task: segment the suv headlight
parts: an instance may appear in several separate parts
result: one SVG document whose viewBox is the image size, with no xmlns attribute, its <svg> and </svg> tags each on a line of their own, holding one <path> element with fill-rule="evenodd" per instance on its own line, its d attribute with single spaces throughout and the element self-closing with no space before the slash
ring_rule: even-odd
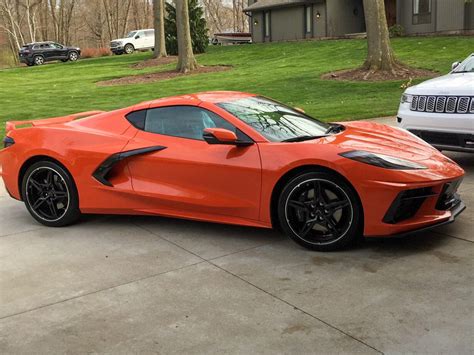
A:
<svg viewBox="0 0 474 355">
<path fill-rule="evenodd" d="M 413 95 L 407 94 L 404 93 L 401 98 L 401 104 L 407 103 L 410 104 L 412 103 Z"/>
<path fill-rule="evenodd" d="M 395 157 L 377 153 L 373 153 L 364 151 L 357 150 L 343 153 L 339 154 L 346 158 L 354 160 L 367 164 L 387 169 L 402 170 L 417 170 L 426 169 L 427 167 L 417 163 L 403 159 Z"/>
</svg>

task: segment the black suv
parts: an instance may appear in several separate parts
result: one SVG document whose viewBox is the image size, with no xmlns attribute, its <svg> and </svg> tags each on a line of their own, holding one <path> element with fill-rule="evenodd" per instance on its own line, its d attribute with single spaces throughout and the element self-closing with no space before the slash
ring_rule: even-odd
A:
<svg viewBox="0 0 474 355">
<path fill-rule="evenodd" d="M 69 47 L 53 42 L 37 42 L 24 45 L 20 50 L 19 55 L 20 61 L 30 66 L 37 65 L 41 65 L 48 61 L 60 60 L 64 62 L 71 61 L 77 61 L 79 58 L 81 53 L 80 48 L 74 47 Z"/>
</svg>

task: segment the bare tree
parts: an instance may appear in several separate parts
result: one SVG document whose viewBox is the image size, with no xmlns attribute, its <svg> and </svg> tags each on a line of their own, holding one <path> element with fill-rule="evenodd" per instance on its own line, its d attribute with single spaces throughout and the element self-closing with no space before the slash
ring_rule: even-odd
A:
<svg viewBox="0 0 474 355">
<path fill-rule="evenodd" d="M 183 73 L 188 73 L 186 72 L 192 71 L 198 68 L 198 65 L 193 53 L 191 37 L 190 30 L 189 15 L 188 4 L 188 0 L 175 0 L 176 12 L 177 37 L 178 47 L 178 59 L 177 70 Z"/>
<path fill-rule="evenodd" d="M 154 46 L 154 57 L 156 58 L 163 57 L 167 57 L 165 38 L 164 15 L 165 10 L 164 8 L 165 4 L 164 0 L 153 0 L 154 14 L 155 43 Z"/>
<path fill-rule="evenodd" d="M 399 66 L 395 58 L 390 42 L 388 27 L 386 18 L 384 0 L 363 0 L 367 33 L 368 49 L 367 58 L 364 64 L 365 69 L 373 72 L 381 70 L 395 72 Z"/>
</svg>

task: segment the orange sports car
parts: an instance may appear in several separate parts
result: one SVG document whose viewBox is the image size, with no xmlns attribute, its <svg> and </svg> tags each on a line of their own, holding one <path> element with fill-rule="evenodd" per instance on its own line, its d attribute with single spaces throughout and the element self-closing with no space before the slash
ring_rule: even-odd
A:
<svg viewBox="0 0 474 355">
<path fill-rule="evenodd" d="M 57 118 L 7 123 L 4 149 L 0 150 L 0 171 L 10 196 L 22 200 L 33 217 L 42 224 L 54 227 L 64 226 L 77 221 L 81 214 L 123 214 L 156 215 L 268 228 L 279 227 L 296 242 L 307 248 L 326 251 L 345 247 L 362 235 L 367 237 L 399 235 L 451 222 L 465 207 L 456 192 L 464 173 L 457 164 L 415 136 L 403 130 L 372 122 L 324 123 L 307 116 L 302 110 L 289 107 L 265 97 L 239 92 L 207 92 L 155 100 L 110 112 L 93 111 Z"/>
</svg>

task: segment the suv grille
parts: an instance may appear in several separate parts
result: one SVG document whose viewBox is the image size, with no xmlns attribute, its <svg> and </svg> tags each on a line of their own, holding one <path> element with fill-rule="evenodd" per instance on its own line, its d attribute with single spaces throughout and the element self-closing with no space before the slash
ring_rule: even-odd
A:
<svg viewBox="0 0 474 355">
<path fill-rule="evenodd" d="M 117 41 L 114 41 L 110 42 L 111 49 L 112 48 L 114 48 L 120 46 L 121 43 Z"/>
<path fill-rule="evenodd" d="M 413 96 L 412 101 L 410 108 L 411 111 L 425 112 L 448 113 L 457 113 L 461 114 L 470 113 L 474 113 L 474 97 L 469 97 L 465 96 L 461 97 L 451 96 Z"/>
</svg>

